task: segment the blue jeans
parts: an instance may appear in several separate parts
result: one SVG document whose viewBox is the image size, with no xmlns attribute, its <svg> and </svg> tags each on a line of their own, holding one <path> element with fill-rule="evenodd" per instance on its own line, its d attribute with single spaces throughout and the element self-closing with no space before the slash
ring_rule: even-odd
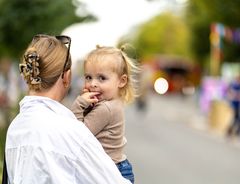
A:
<svg viewBox="0 0 240 184">
<path fill-rule="evenodd" d="M 131 183 L 134 183 L 134 176 L 131 163 L 130 163 L 127 159 L 123 161 L 116 164 L 116 165 L 121 173 L 123 177 L 131 181 Z"/>
</svg>

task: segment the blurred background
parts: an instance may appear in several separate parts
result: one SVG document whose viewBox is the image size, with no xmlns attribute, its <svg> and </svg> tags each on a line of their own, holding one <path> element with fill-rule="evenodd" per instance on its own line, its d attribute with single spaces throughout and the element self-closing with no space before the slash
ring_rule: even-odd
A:
<svg viewBox="0 0 240 184">
<path fill-rule="evenodd" d="M 236 121 L 236 113 L 239 113 L 240 65 L 240 1 L 207 0 L 88 0 L 0 0 L 0 169 L 2 173 L 2 162 L 6 131 L 10 123 L 18 112 L 20 99 L 27 93 L 26 86 L 18 71 L 18 66 L 25 48 L 35 34 L 43 33 L 53 35 L 65 34 L 72 38 L 71 52 L 73 63 L 73 77 L 71 89 L 64 103 L 67 107 L 80 92 L 83 83 L 82 72 L 82 62 L 86 53 L 95 48 L 96 45 L 119 47 L 124 44 L 129 44 L 130 48 L 126 52 L 140 64 L 142 71 L 137 78 L 139 82 L 139 96 L 134 103 L 126 106 L 126 136 L 128 140 L 126 151 L 128 158 L 132 162 L 137 184 L 174 184 L 178 183 L 187 184 L 236 184 L 240 182 L 240 141 L 239 137 L 240 121 Z"/>
</svg>

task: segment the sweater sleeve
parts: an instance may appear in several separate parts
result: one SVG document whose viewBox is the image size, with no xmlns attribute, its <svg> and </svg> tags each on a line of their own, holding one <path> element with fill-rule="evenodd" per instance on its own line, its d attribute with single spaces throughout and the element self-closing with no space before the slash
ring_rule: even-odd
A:
<svg viewBox="0 0 240 184">
<path fill-rule="evenodd" d="M 80 96 L 78 96 L 74 102 L 71 108 L 72 111 L 75 115 L 78 120 L 83 122 L 89 129 L 94 135 L 96 135 L 102 130 L 103 130 L 105 126 L 109 124 L 111 119 L 111 111 L 110 109 L 105 102 L 100 102 L 95 105 L 91 110 L 91 111 L 86 114 L 85 113 L 90 104 L 86 101 Z"/>
<path fill-rule="evenodd" d="M 85 109 L 87 109 L 88 108 L 90 104 L 80 96 L 78 96 L 73 103 L 70 109 L 71 109 L 71 110 L 79 121 L 84 121 L 84 113 Z"/>
<path fill-rule="evenodd" d="M 111 117 L 111 111 L 106 104 L 107 103 L 101 102 L 99 103 L 97 103 L 91 111 L 85 116 L 84 117 L 84 121 L 83 119 L 84 124 L 88 127 L 93 134 L 96 135 L 101 131 L 110 123 Z"/>
</svg>

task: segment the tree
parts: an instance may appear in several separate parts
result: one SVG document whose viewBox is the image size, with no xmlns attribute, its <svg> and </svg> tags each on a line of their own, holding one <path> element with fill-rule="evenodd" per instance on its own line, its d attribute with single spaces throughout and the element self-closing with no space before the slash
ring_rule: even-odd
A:
<svg viewBox="0 0 240 184">
<path fill-rule="evenodd" d="M 140 58 L 144 59 L 152 56 L 158 54 L 166 54 L 184 56 L 190 56 L 188 45 L 189 40 L 189 36 L 187 28 L 181 18 L 174 15 L 170 13 L 162 13 L 141 25 L 130 34 L 132 36 L 126 35 L 121 41 L 121 43 L 125 42 L 127 38 L 131 37 L 131 41 L 134 46 L 138 52 Z"/>
<path fill-rule="evenodd" d="M 86 15 L 80 16 L 75 15 L 76 9 L 83 6 L 79 1 L 61 0 L 0 0 L 0 56 L 7 56 L 13 58 L 18 58 L 31 39 L 35 34 L 42 33 L 57 35 L 61 33 L 63 29 L 72 24 L 77 22 L 81 22 L 85 20 L 94 20 L 94 17 L 87 13 Z"/>
<path fill-rule="evenodd" d="M 210 27 L 212 23 L 219 22 L 225 25 L 230 27 L 235 28 L 239 27 L 240 17 L 240 10 L 239 12 L 240 4 L 240 0 L 231 1 L 219 0 L 189 0 L 189 4 L 186 11 L 186 19 L 192 34 L 192 38 L 191 47 L 194 54 L 197 59 L 202 62 L 208 58 L 210 53 L 210 43 L 209 39 L 210 31 Z M 223 49 L 224 56 L 224 60 L 229 61 L 239 61 L 240 46 L 235 44 L 231 43 L 224 42 L 224 51 Z"/>
</svg>

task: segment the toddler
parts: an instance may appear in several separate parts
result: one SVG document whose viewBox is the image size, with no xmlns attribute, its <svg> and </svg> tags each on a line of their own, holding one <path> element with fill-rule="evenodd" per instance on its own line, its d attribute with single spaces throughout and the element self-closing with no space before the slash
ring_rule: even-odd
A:
<svg viewBox="0 0 240 184">
<path fill-rule="evenodd" d="M 132 166 L 124 153 L 124 147 L 127 141 L 124 135 L 125 131 L 124 104 L 132 101 L 136 95 L 136 81 L 133 74 L 137 74 L 140 70 L 136 63 L 125 54 L 124 47 L 120 49 L 112 47 L 98 47 L 88 54 L 84 62 L 84 69 L 85 83 L 83 93 L 77 97 L 72 106 L 72 110 L 76 117 L 85 124 L 101 143 L 106 153 L 110 156 L 117 166 L 122 175 L 133 183 L 134 183 L 134 175 L 132 170 Z"/>
</svg>

